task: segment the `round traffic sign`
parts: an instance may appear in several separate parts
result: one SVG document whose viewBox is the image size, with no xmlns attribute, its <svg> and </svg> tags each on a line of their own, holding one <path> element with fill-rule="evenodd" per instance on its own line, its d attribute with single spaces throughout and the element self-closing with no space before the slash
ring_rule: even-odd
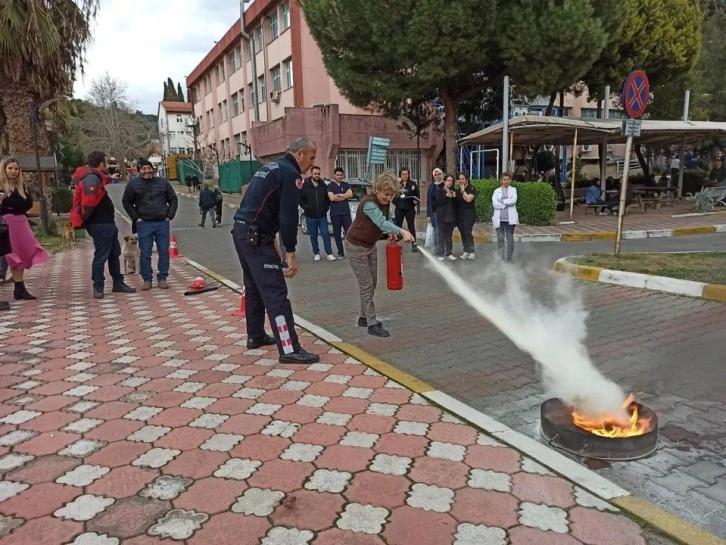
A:
<svg viewBox="0 0 726 545">
<path fill-rule="evenodd" d="M 630 73 L 625 80 L 622 97 L 623 95 L 624 109 L 630 118 L 640 118 L 645 112 L 649 98 L 649 81 L 644 71 L 637 70 Z"/>
</svg>

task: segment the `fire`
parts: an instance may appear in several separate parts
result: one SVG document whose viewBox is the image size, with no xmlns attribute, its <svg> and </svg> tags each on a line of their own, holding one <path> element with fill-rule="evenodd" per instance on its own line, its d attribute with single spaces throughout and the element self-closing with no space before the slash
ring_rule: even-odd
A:
<svg viewBox="0 0 726 545">
<path fill-rule="evenodd" d="M 623 404 L 629 415 L 629 422 L 624 425 L 613 417 L 608 417 L 600 419 L 590 419 L 577 413 L 573 410 L 572 414 L 574 424 L 579 427 L 593 434 L 604 437 L 615 438 L 621 438 L 641 435 L 651 430 L 651 419 L 639 416 L 638 411 L 638 407 L 634 402 L 634 398 L 632 394 L 627 397 Z"/>
</svg>

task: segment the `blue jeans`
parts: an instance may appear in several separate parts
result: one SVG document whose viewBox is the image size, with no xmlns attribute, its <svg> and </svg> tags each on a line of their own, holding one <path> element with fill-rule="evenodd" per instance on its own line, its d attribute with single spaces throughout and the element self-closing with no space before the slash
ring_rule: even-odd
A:
<svg viewBox="0 0 726 545">
<path fill-rule="evenodd" d="M 327 255 L 332 255 L 332 251 L 331 242 L 329 234 L 327 217 L 325 216 L 318 218 L 311 218 L 306 216 L 306 221 L 307 227 L 311 241 L 313 253 L 317 256 L 320 252 L 318 238 L 318 231 L 320 231 L 320 235 L 322 236 L 324 249 Z"/>
<path fill-rule="evenodd" d="M 91 268 L 93 287 L 95 291 L 103 291 L 105 283 L 104 268 L 108 262 L 108 268 L 114 284 L 121 284 L 125 281 L 121 272 L 120 263 L 121 248 L 118 239 L 118 229 L 115 223 L 103 223 L 101 224 L 90 224 L 86 226 L 86 230 L 93 240 L 95 250 Z"/>
<path fill-rule="evenodd" d="M 151 282 L 153 274 L 151 260 L 151 256 L 153 244 L 156 243 L 158 258 L 158 269 L 157 280 L 165 280 L 168 278 L 169 268 L 170 222 L 166 221 L 142 221 L 137 224 L 140 254 L 140 273 L 144 282 Z"/>
</svg>

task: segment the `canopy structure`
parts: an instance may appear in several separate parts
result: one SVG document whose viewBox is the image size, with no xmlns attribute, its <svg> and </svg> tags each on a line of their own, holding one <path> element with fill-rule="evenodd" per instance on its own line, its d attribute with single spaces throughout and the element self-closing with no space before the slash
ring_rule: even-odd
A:
<svg viewBox="0 0 726 545">
<path fill-rule="evenodd" d="M 525 115 L 510 118 L 509 127 L 515 145 L 539 145 L 544 144 L 569 145 L 573 143 L 573 136 L 577 129 L 577 144 L 600 144 L 606 136 L 609 143 L 625 143 L 626 137 L 621 134 L 622 119 L 590 119 Z M 642 120 L 641 137 L 634 139 L 641 144 L 689 144 L 716 138 L 726 138 L 726 122 Z M 481 145 L 495 147 L 500 146 L 502 141 L 503 123 L 499 123 L 460 139 L 458 145 Z"/>
</svg>

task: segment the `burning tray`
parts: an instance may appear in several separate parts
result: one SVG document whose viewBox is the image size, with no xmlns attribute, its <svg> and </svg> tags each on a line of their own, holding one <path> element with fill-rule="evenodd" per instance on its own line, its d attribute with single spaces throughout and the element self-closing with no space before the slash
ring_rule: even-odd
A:
<svg viewBox="0 0 726 545">
<path fill-rule="evenodd" d="M 653 410 L 629 398 L 624 405 L 630 416 L 630 425 L 620 426 L 613 421 L 591 422 L 578 415 L 558 398 L 552 398 L 541 404 L 541 434 L 551 445 L 578 456 L 613 461 L 624 461 L 638 459 L 652 454 L 657 448 L 657 416 Z"/>
</svg>

